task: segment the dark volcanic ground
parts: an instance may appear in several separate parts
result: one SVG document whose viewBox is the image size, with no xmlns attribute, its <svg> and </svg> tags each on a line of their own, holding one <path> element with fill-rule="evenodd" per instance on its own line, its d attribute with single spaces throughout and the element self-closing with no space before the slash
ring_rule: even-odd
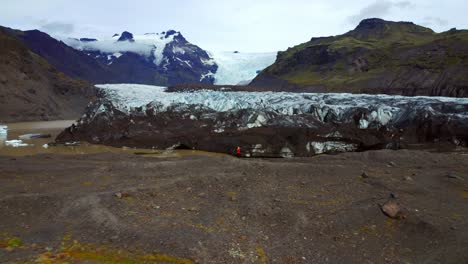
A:
<svg viewBox="0 0 468 264">
<path fill-rule="evenodd" d="M 0 157 L 0 262 L 79 263 L 352 263 L 468 263 L 468 156 L 457 154 L 441 154 L 418 151 L 386 151 L 325 155 L 304 159 L 245 160 L 226 156 L 212 157 L 196 156 L 168 159 L 159 159 L 128 154 L 62 155 L 41 155 L 26 157 Z M 404 220 L 392 219 L 383 214 L 379 206 L 387 201 L 392 193 L 401 207 Z"/>
</svg>

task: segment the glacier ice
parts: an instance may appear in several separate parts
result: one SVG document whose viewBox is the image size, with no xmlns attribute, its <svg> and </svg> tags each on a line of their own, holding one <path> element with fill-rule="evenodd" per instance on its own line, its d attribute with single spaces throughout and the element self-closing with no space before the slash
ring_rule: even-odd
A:
<svg viewBox="0 0 468 264">
<path fill-rule="evenodd" d="M 214 76 L 215 78 L 215 84 L 220 85 L 230 85 L 247 84 L 257 76 L 258 72 L 266 68 L 275 62 L 276 57 L 276 53 L 271 52 L 269 53 L 250 53 L 218 52 L 210 51 L 209 54 L 213 59 L 214 62 L 218 65 L 218 69 Z"/>
<path fill-rule="evenodd" d="M 431 105 L 443 105 L 447 103 L 455 103 L 461 105 L 468 105 L 468 98 L 428 97 L 421 96 L 413 97 L 386 95 L 347 94 L 323 94 L 275 92 L 233 92 L 206 90 L 195 92 L 165 92 L 166 87 L 130 84 L 107 84 L 95 86 L 104 92 L 106 96 L 118 110 L 127 113 L 138 106 L 144 108 L 151 104 L 155 111 L 164 112 L 170 107 L 178 107 L 183 111 L 187 105 L 193 105 L 219 112 L 226 112 L 244 109 L 253 109 L 258 111 L 249 124 L 250 127 L 259 127 L 267 124 L 269 119 L 260 112 L 275 113 L 288 116 L 293 116 L 305 113 L 316 115 L 317 119 L 324 122 L 326 118 L 346 119 L 346 114 L 356 108 L 366 109 L 369 113 L 359 121 L 360 128 L 365 129 L 372 124 L 384 126 L 399 118 L 403 114 L 410 114 L 419 109 L 426 109 Z M 468 112 L 458 112 L 438 113 L 442 115 L 454 115 L 461 117 L 468 118 Z M 100 106 L 98 112 L 104 112 L 106 107 Z M 433 114 L 437 114 L 436 109 L 432 109 Z"/>
<path fill-rule="evenodd" d="M 31 144 L 24 143 L 22 140 L 6 140 L 5 143 L 6 146 L 17 147 L 22 147 L 31 146 Z"/>
</svg>

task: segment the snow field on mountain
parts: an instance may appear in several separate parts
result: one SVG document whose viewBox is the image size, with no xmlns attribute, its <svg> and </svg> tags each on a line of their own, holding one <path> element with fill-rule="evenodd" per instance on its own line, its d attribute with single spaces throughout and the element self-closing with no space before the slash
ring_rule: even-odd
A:
<svg viewBox="0 0 468 264">
<path fill-rule="evenodd" d="M 247 84 L 257 76 L 257 72 L 262 70 L 274 63 L 276 58 L 276 53 L 246 53 L 238 52 L 240 53 L 228 52 L 216 52 L 210 51 L 209 54 L 214 60 L 214 62 L 218 65 L 218 69 L 214 76 L 215 78 L 215 84 L 220 85 L 228 85 Z"/>
<path fill-rule="evenodd" d="M 64 39 L 66 44 L 76 49 L 86 51 L 100 51 L 104 53 L 115 54 L 115 53 L 119 54 L 123 52 L 131 52 L 139 54 L 146 57 L 154 56 L 154 63 L 159 66 L 164 59 L 163 52 L 167 44 L 173 41 L 174 37 L 180 33 L 176 33 L 166 38 L 164 34 L 156 33 L 151 34 L 139 35 L 134 35 L 134 42 L 126 41 L 117 41 L 118 37 L 116 37 L 105 39 L 101 39 L 97 41 L 81 41 L 74 39 Z"/>
</svg>

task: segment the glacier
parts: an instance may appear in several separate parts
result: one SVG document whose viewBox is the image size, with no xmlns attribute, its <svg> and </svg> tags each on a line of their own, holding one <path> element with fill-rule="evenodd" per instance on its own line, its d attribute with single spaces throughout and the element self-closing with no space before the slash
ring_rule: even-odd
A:
<svg viewBox="0 0 468 264">
<path fill-rule="evenodd" d="M 56 142 L 86 141 L 97 144 L 120 146 L 165 149 L 173 146 L 234 154 L 235 146 L 241 146 L 246 157 L 278 157 L 311 156 L 319 154 L 389 148 L 396 149 L 416 145 L 446 144 L 450 146 L 468 146 L 468 98 L 428 97 L 411 97 L 386 95 L 261 92 L 229 91 L 224 89 L 168 92 L 166 87 L 128 84 L 105 84 L 96 86 L 99 91 L 98 99 L 89 105 L 84 114 L 76 124 L 62 132 Z"/>
<path fill-rule="evenodd" d="M 245 85 L 249 83 L 258 75 L 258 73 L 274 63 L 276 59 L 276 52 L 261 53 L 227 52 L 221 52 L 209 51 L 208 54 L 213 58 L 214 62 L 218 65 L 218 69 L 214 75 L 216 85 Z"/>
<path fill-rule="evenodd" d="M 97 86 L 118 110 L 129 113 L 133 109 L 137 107 L 146 107 L 146 105 L 158 106 L 158 111 L 163 112 L 172 107 L 183 105 L 197 105 L 218 112 L 225 112 L 252 109 L 267 111 L 289 116 L 307 113 L 315 114 L 319 120 L 324 121 L 328 113 L 332 113 L 339 118 L 346 117 L 346 112 L 358 108 L 364 108 L 369 110 L 368 114 L 363 115 L 359 122 L 359 128 L 364 129 L 368 128 L 370 123 L 377 122 L 381 125 L 387 125 L 390 121 L 398 119 L 410 108 L 414 111 L 421 109 L 433 114 L 445 114 L 435 110 L 444 107 L 444 104 L 450 103 L 468 107 L 468 98 L 436 97 L 419 96 L 415 97 L 384 95 L 352 94 L 344 93 L 301 93 L 279 92 L 240 92 L 205 90 L 194 92 L 166 92 L 166 87 L 146 85 L 128 84 L 102 84 Z M 446 114 L 447 115 L 468 117 L 468 111 L 454 111 Z M 264 117 L 255 119 L 260 123 L 265 123 Z"/>
</svg>

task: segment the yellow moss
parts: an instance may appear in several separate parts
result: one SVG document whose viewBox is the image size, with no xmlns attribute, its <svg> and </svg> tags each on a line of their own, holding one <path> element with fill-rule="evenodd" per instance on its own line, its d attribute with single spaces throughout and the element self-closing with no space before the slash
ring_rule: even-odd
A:
<svg viewBox="0 0 468 264">
<path fill-rule="evenodd" d="M 171 263 L 186 264 L 190 264 L 194 263 L 194 262 L 188 259 L 185 259 L 172 256 L 164 254 L 149 254 L 151 255 L 146 255 L 141 257 L 141 259 L 145 260 L 156 261 L 156 263 Z"/>
<path fill-rule="evenodd" d="M 23 243 L 21 239 L 14 237 L 16 238 L 12 238 L 8 240 L 6 244 L 7 244 L 7 247 L 13 248 L 17 248 L 22 246 Z"/>
<path fill-rule="evenodd" d="M 267 263 L 267 259 L 266 254 L 262 246 L 260 245 L 258 245 L 256 249 L 257 255 L 259 262 L 259 263 L 264 264 L 266 264 Z"/>
<path fill-rule="evenodd" d="M 229 192 L 227 192 L 226 195 L 231 198 L 232 197 L 236 197 L 237 196 L 237 192 L 231 191 Z"/>
<path fill-rule="evenodd" d="M 91 185 L 92 183 L 92 181 L 85 181 L 81 184 L 84 185 Z"/>
<path fill-rule="evenodd" d="M 369 226 L 371 225 L 364 225 L 359 229 L 359 233 L 364 233 L 377 236 L 378 234 L 377 229 L 375 225 Z"/>
<path fill-rule="evenodd" d="M 468 198 L 468 190 L 464 190 L 462 193 L 462 197 L 467 198 Z"/>
<path fill-rule="evenodd" d="M 341 202 L 336 199 L 332 199 L 327 201 L 316 202 L 317 205 L 322 206 L 328 206 L 335 205 L 340 203 Z"/>
<path fill-rule="evenodd" d="M 294 204 L 305 205 L 309 205 L 310 202 L 305 200 L 296 199 L 292 198 L 289 198 L 288 201 Z"/>
<path fill-rule="evenodd" d="M 197 225 L 192 225 L 192 227 L 199 229 L 204 230 L 208 232 L 212 232 L 213 230 L 212 228 L 199 224 L 195 224 Z"/>
<path fill-rule="evenodd" d="M 456 219 L 456 220 L 461 218 L 463 217 L 459 214 L 455 213 L 453 213 L 451 217 L 453 218 L 451 219 Z"/>
<path fill-rule="evenodd" d="M 192 260 L 173 256 L 165 254 L 143 254 L 141 255 L 123 250 L 111 250 L 105 247 L 97 247 L 90 245 L 81 245 L 75 240 L 72 245 L 67 248 L 61 250 L 59 253 L 47 252 L 41 254 L 37 257 L 35 262 L 41 264 L 49 264 L 74 262 L 79 261 L 97 263 L 122 264 L 189 264 L 194 263 Z M 65 235 L 64 240 L 69 241 L 71 240 L 71 236 Z"/>
<path fill-rule="evenodd" d="M 392 218 L 387 218 L 385 224 L 386 229 L 389 231 L 394 231 L 397 227 L 397 220 L 391 219 Z M 385 233 L 388 235 L 391 233 Z"/>
</svg>

